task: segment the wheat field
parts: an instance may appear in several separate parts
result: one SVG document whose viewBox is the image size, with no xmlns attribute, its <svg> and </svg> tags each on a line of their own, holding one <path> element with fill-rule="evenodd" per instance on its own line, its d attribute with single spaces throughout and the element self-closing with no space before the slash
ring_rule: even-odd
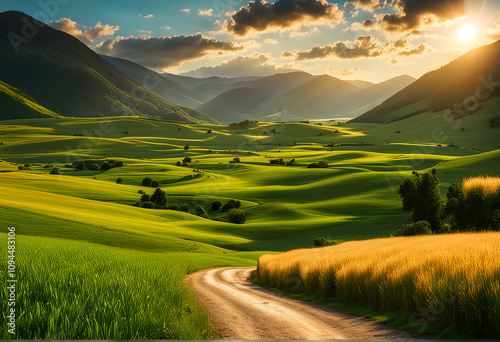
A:
<svg viewBox="0 0 500 342">
<path fill-rule="evenodd" d="M 372 304 L 385 311 L 403 310 L 411 314 L 412 323 L 424 325 L 428 322 L 444 327 L 461 327 L 468 326 L 474 329 L 475 336 L 500 336 L 500 233 L 496 232 L 410 237 L 402 237 L 348 242 L 335 246 L 290 251 L 279 255 L 264 255 L 259 258 L 256 276 L 261 282 L 271 287 L 343 298 L 347 303 L 361 303 Z"/>
<path fill-rule="evenodd" d="M 477 177 L 473 177 L 464 179 L 463 186 L 464 195 L 466 198 L 469 192 L 476 189 L 481 189 L 485 196 L 494 195 L 499 194 L 500 190 L 500 177 L 484 176 L 479 176 Z"/>
</svg>

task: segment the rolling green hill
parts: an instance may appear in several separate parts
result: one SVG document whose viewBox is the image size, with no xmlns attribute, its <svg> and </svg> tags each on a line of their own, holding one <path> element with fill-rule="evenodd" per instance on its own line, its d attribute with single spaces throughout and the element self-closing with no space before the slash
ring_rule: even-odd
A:
<svg viewBox="0 0 500 342">
<path fill-rule="evenodd" d="M 12 86 L 21 89 L 44 107 L 65 116 L 76 116 L 95 117 L 119 115 L 139 115 L 188 122 L 202 122 L 215 123 L 216 121 L 201 113 L 165 102 L 159 97 L 100 57 L 76 38 L 63 32 L 53 29 L 42 23 L 36 21 L 37 34 L 32 38 L 18 45 L 18 52 L 14 49 L 9 40 L 9 34 L 22 35 L 23 17 L 32 23 L 36 20 L 21 12 L 10 11 L 0 13 L 0 79 Z"/>
<path fill-rule="evenodd" d="M 356 118 L 351 122 L 372 122 L 385 123 L 411 115 L 429 111 L 435 112 L 451 108 L 453 106 L 463 105 L 465 99 L 473 95 L 472 100 L 466 107 L 465 114 L 473 113 L 474 109 L 467 111 L 471 108 L 477 107 L 475 101 L 480 102 L 486 99 L 500 95 L 500 87 L 490 83 L 500 80 L 500 66 L 498 62 L 500 58 L 500 41 L 495 43 L 477 48 L 458 58 L 442 68 L 428 73 L 375 108 Z"/>
<path fill-rule="evenodd" d="M 39 105 L 36 101 L 17 89 L 1 81 L 0 82 L 0 120 L 5 120 L 19 118 L 42 117 L 58 117 L 59 115 Z"/>
</svg>

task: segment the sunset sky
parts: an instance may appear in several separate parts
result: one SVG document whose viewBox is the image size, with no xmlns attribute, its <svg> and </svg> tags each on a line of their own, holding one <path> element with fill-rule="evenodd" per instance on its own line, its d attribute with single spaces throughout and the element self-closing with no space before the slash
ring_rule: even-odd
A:
<svg viewBox="0 0 500 342">
<path fill-rule="evenodd" d="M 56 28 L 74 35 L 98 53 L 128 59 L 156 70 L 202 77 L 217 75 L 226 77 L 254 75 L 263 76 L 294 70 L 303 70 L 313 74 L 327 74 L 344 79 L 361 79 L 377 83 L 405 73 L 417 78 L 426 72 L 440 67 L 468 50 L 500 39 L 500 0 L 358 0 L 354 1 L 288 0 L 250 2 L 242 0 L 157 0 L 153 1 L 49 0 L 35 1 L 1 0 L 0 11 L 17 10 L 24 12 Z"/>
</svg>

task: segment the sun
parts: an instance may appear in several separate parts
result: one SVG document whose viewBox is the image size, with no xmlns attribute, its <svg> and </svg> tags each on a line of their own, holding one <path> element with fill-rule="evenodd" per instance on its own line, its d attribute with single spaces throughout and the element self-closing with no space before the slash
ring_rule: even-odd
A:
<svg viewBox="0 0 500 342">
<path fill-rule="evenodd" d="M 470 41 L 476 37 L 477 33 L 477 29 L 475 26 L 471 25 L 464 25 L 459 31 L 458 35 L 461 40 L 466 41 Z"/>
</svg>

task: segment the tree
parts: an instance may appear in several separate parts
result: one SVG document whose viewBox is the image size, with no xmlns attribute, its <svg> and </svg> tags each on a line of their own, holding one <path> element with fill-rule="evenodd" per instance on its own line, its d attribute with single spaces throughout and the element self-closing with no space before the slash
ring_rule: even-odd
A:
<svg viewBox="0 0 500 342">
<path fill-rule="evenodd" d="M 198 205 L 195 209 L 196 216 L 197 214 L 198 216 L 207 218 L 209 217 L 207 211 L 200 205 Z"/>
<path fill-rule="evenodd" d="M 186 157 L 183 159 L 183 163 L 191 163 L 192 162 L 192 158 L 188 157 Z"/>
<path fill-rule="evenodd" d="M 403 204 L 403 210 L 410 211 L 408 223 L 416 223 L 420 221 L 426 221 L 431 225 L 431 230 L 435 233 L 440 233 L 442 226 L 442 211 L 441 192 L 439 179 L 434 175 L 430 173 L 420 174 L 416 172 L 413 176 L 407 179 L 400 184 L 399 191 Z"/>
<path fill-rule="evenodd" d="M 325 161 L 318 161 L 320 162 L 315 162 L 308 165 L 308 168 L 327 168 L 329 167 L 327 162 Z"/>
<path fill-rule="evenodd" d="M 158 188 L 160 185 L 158 181 L 157 180 L 153 180 L 151 184 L 151 187 Z"/>
<path fill-rule="evenodd" d="M 152 183 L 152 178 L 150 177 L 145 177 L 142 182 L 142 186 L 145 186 L 150 187 Z"/>
<path fill-rule="evenodd" d="M 108 170 L 112 168 L 110 164 L 108 162 L 104 162 L 101 166 L 101 170 L 104 170 L 102 171 Z"/>
<path fill-rule="evenodd" d="M 123 167 L 123 161 L 115 161 L 114 166 L 117 167 Z"/>
<path fill-rule="evenodd" d="M 222 205 L 220 201 L 216 200 L 217 201 L 213 201 L 211 205 L 212 211 L 216 211 L 220 209 Z"/>
<path fill-rule="evenodd" d="M 176 164 L 176 166 L 180 166 L 183 164 L 179 161 L 177 161 Z"/>
<path fill-rule="evenodd" d="M 61 174 L 60 169 L 57 167 L 53 167 L 51 171 L 50 170 L 50 174 L 59 175 Z"/>
<path fill-rule="evenodd" d="M 189 145 L 185 145 L 184 148 L 184 150 L 189 150 L 190 146 Z"/>
<path fill-rule="evenodd" d="M 235 163 L 240 163 L 240 158 L 238 157 L 234 157 L 233 160 L 232 160 L 229 162 L 230 164 Z"/>
<path fill-rule="evenodd" d="M 123 182 L 123 180 L 120 176 L 116 181 L 117 184 L 122 184 Z"/>
<path fill-rule="evenodd" d="M 165 192 L 159 188 L 156 188 L 155 191 L 151 197 L 151 202 L 155 203 L 157 205 L 162 206 L 166 206 L 168 200 Z"/>
<path fill-rule="evenodd" d="M 187 213 L 191 212 L 190 211 L 190 209 L 189 205 L 185 204 L 182 204 L 179 209 L 181 209 L 179 210 Z"/>
<path fill-rule="evenodd" d="M 432 234 L 431 225 L 426 221 L 419 221 L 417 222 L 404 225 L 402 229 L 398 230 L 397 235 L 398 236 L 409 236 L 424 235 L 428 235 Z"/>
<path fill-rule="evenodd" d="M 239 224 L 243 224 L 246 220 L 247 219 L 245 210 L 241 209 L 233 209 L 229 210 L 228 216 L 231 223 Z"/>
<path fill-rule="evenodd" d="M 82 171 L 86 169 L 85 164 L 81 161 L 74 161 L 72 164 L 73 167 L 80 171 Z"/>
<path fill-rule="evenodd" d="M 212 133 L 212 129 L 210 129 L 207 131 L 207 135 L 208 134 Z"/>
<path fill-rule="evenodd" d="M 94 164 L 91 166 L 91 170 L 94 171 L 98 171 L 100 168 L 98 164 Z"/>
<path fill-rule="evenodd" d="M 140 201 L 143 202 L 149 202 L 151 198 L 152 197 L 148 194 L 145 194 L 145 192 L 141 197 Z"/>
<path fill-rule="evenodd" d="M 226 212 L 232 209 L 236 209 L 235 202 L 234 200 L 231 200 L 228 202 L 221 208 L 221 212 Z"/>
</svg>

